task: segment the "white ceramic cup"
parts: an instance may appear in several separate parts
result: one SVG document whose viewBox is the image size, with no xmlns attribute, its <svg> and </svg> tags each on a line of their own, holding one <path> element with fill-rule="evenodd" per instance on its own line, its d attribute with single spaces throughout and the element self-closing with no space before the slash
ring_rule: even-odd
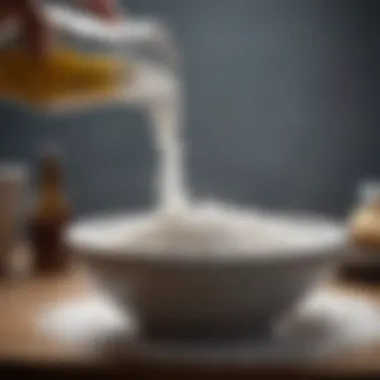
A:
<svg viewBox="0 0 380 380">
<path fill-rule="evenodd" d="M 9 253 L 13 250 L 20 239 L 21 215 L 23 207 L 23 193 L 27 178 L 27 173 L 25 168 L 21 165 L 3 162 L 0 162 L 0 272 L 4 272 L 6 266 L 9 260 Z"/>
</svg>

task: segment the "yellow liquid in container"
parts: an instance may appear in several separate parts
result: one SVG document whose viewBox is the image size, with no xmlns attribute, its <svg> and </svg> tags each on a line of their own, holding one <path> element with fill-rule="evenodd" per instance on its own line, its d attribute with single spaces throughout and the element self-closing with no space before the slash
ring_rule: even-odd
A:
<svg viewBox="0 0 380 380">
<path fill-rule="evenodd" d="M 45 57 L 38 60 L 22 49 L 17 49 L 0 51 L 0 97 L 36 106 L 47 106 L 61 102 L 72 102 L 83 100 L 90 101 L 97 98 L 104 98 L 115 95 L 132 77 L 132 66 L 124 61 L 111 58 L 104 54 L 84 53 L 65 48 L 57 47 Z"/>
<path fill-rule="evenodd" d="M 358 247 L 365 249 L 371 252 L 380 252 L 380 211 L 379 204 L 375 206 L 369 206 L 359 209 L 355 212 L 351 218 L 349 226 L 350 234 L 352 242 Z"/>
</svg>

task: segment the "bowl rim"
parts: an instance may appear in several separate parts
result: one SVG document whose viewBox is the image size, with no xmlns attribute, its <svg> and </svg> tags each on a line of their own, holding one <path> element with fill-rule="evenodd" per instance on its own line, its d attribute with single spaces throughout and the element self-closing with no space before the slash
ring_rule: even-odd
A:
<svg viewBox="0 0 380 380">
<path fill-rule="evenodd" d="M 88 218 L 73 224 L 68 231 L 68 241 L 76 252 L 87 260 L 113 265 L 119 264 L 143 267 L 187 267 L 191 266 L 202 267 L 233 267 L 247 265 L 293 265 L 329 259 L 342 259 L 348 250 L 348 234 L 345 224 L 325 217 L 309 213 L 288 213 L 276 212 L 269 215 L 300 218 L 309 217 L 318 222 L 327 222 L 334 227 L 334 232 L 323 242 L 308 247 L 304 245 L 297 246 L 267 247 L 259 247 L 253 251 L 262 252 L 258 254 L 250 254 L 246 252 L 233 254 L 218 254 L 214 255 L 194 253 L 189 252 L 180 254 L 170 253 L 161 254 L 157 252 L 148 252 L 144 249 L 131 251 L 118 246 L 107 245 L 101 246 L 96 242 L 74 236 L 78 229 L 86 225 L 90 225 L 105 219 L 97 217 Z M 105 217 L 115 221 L 119 219 L 119 214 L 112 214 Z"/>
<path fill-rule="evenodd" d="M 189 255 L 171 255 L 155 255 L 148 254 L 138 255 L 118 254 L 110 255 L 109 251 L 100 249 L 95 253 L 87 249 L 77 249 L 76 252 L 88 263 L 97 263 L 103 266 L 127 266 L 130 268 L 161 269 L 165 268 L 169 269 L 171 268 L 187 270 L 192 268 L 213 270 L 223 268 L 227 269 L 242 268 L 247 265 L 249 268 L 256 267 L 290 267 L 309 265 L 329 260 L 335 262 L 339 262 L 346 256 L 345 251 L 346 246 L 339 245 L 332 246 L 327 250 L 315 250 L 311 253 L 307 255 L 287 255 L 283 253 L 280 255 L 270 255 L 271 257 L 267 259 L 264 255 L 256 256 L 252 255 L 238 256 L 230 255 L 220 256 L 216 259 L 209 256 L 198 256 L 195 258 L 189 258 Z"/>
</svg>

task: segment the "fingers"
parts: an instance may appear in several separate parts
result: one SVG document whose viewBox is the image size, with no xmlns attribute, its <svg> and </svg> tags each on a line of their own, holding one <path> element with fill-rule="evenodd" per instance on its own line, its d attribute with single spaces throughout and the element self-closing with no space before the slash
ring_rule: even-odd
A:
<svg viewBox="0 0 380 380">
<path fill-rule="evenodd" d="M 21 24 L 22 30 L 22 42 L 31 53 L 37 57 L 44 55 L 49 48 L 51 37 L 51 32 L 46 21 L 40 4 L 38 0 L 0 0 L 0 22 L 11 20 L 15 20 Z"/>
<path fill-rule="evenodd" d="M 46 20 L 40 4 L 38 0 L 15 0 L 18 4 L 18 11 L 24 26 L 24 39 L 26 46 L 36 57 L 40 57 L 46 54 L 49 49 L 50 49 L 52 36 L 51 35 L 51 30 Z"/>
<path fill-rule="evenodd" d="M 113 19 L 118 18 L 119 14 L 120 14 L 119 9 L 117 2 L 118 1 L 112 0 L 82 0 L 81 2 L 83 3 L 84 7 L 101 16 L 109 19 Z"/>
<path fill-rule="evenodd" d="M 23 40 L 28 50 L 37 57 L 44 56 L 51 46 L 52 40 L 52 31 L 49 27 L 48 23 L 44 16 L 43 8 L 39 0 L 0 0 L 0 22 L 6 19 L 17 19 L 22 23 L 24 36 Z M 83 6 L 98 15 L 110 19 L 117 19 L 120 14 L 119 8 L 116 0 L 78 0 Z"/>
</svg>

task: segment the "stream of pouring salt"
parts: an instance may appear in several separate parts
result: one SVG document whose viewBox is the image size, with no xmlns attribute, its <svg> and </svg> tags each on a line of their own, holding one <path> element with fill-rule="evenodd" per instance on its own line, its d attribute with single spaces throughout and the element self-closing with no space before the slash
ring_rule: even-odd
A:
<svg viewBox="0 0 380 380">
<path fill-rule="evenodd" d="M 156 180 L 157 207 L 163 216 L 175 214 L 184 210 L 188 203 L 184 175 L 185 171 L 183 162 L 184 148 L 182 132 L 183 128 L 183 93 L 181 84 L 178 78 L 172 72 L 150 65 L 139 64 L 136 70 L 136 76 L 132 88 L 127 85 L 126 94 L 126 101 L 141 103 L 148 117 L 153 138 L 153 144 L 156 150 L 157 159 Z"/>
<path fill-rule="evenodd" d="M 158 205 L 160 209 L 166 213 L 172 214 L 178 212 L 183 211 L 188 202 L 184 178 L 185 171 L 183 159 L 184 153 L 184 148 L 182 132 L 183 130 L 183 115 L 182 92 L 180 83 L 174 76 L 167 73 L 162 73 L 162 78 L 167 86 L 166 91 L 158 92 L 157 96 L 150 99 L 146 106 L 151 121 L 155 145 L 158 157 L 157 183 L 158 187 Z"/>
</svg>

